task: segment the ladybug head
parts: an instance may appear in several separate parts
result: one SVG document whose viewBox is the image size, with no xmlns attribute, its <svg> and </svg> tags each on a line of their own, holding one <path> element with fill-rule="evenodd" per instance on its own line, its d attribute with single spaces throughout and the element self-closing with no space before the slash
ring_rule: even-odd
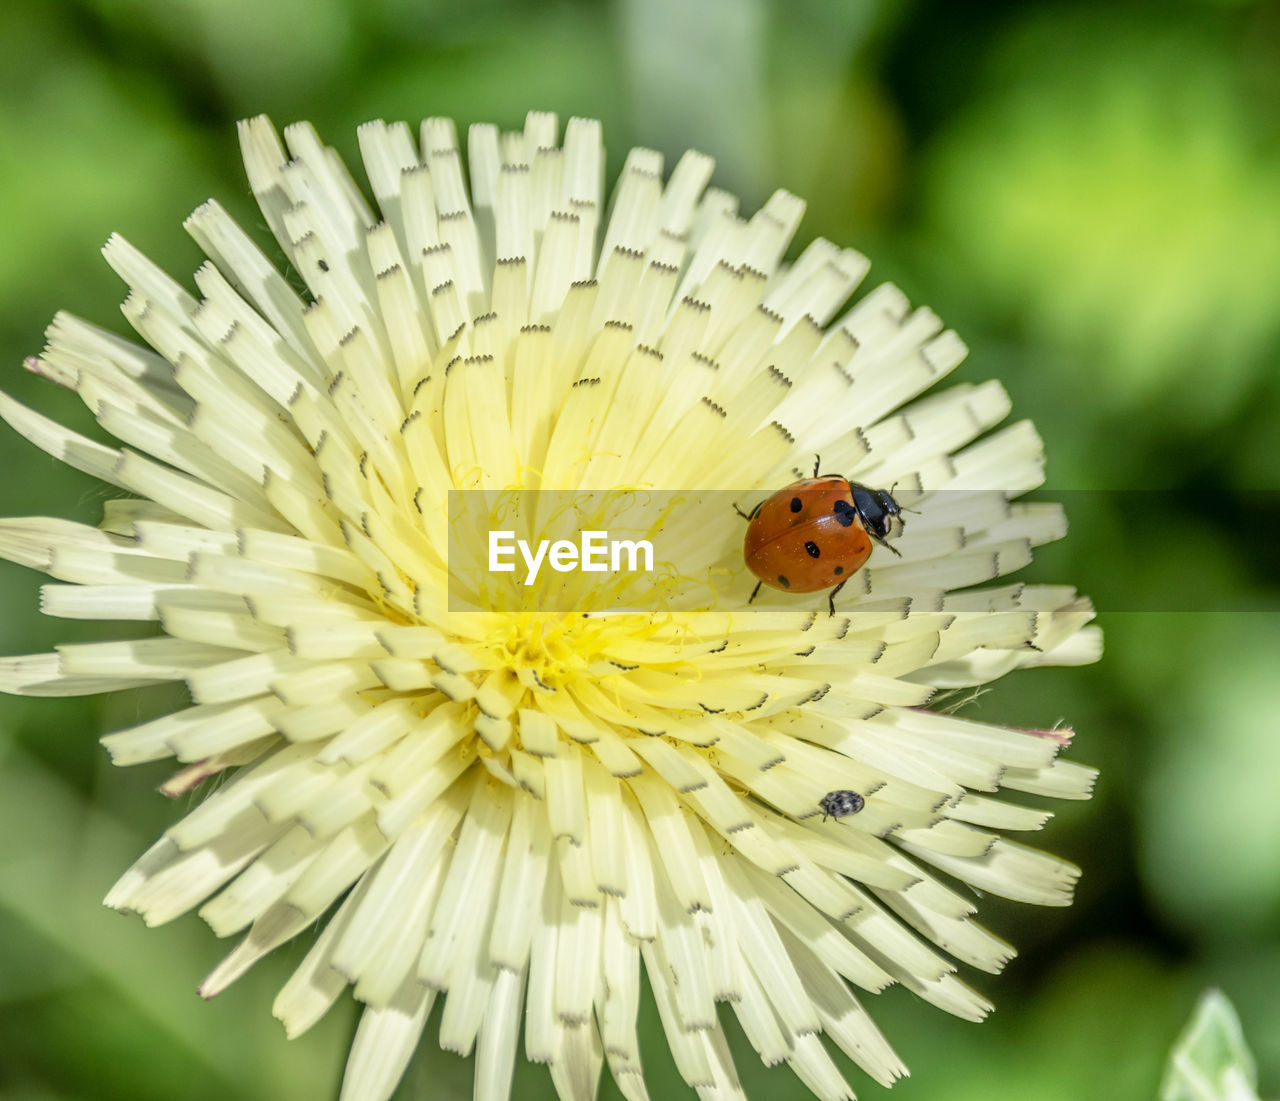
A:
<svg viewBox="0 0 1280 1101">
<path fill-rule="evenodd" d="M 871 488 L 859 483 L 850 482 L 849 486 L 855 509 L 864 528 L 871 537 L 883 545 L 888 546 L 884 539 L 890 534 L 895 518 L 901 526 L 901 508 L 889 491 Z"/>
<path fill-rule="evenodd" d="M 902 510 L 898 503 L 889 490 L 874 490 L 873 494 L 882 509 L 889 524 L 896 518 L 900 523 Z"/>
</svg>

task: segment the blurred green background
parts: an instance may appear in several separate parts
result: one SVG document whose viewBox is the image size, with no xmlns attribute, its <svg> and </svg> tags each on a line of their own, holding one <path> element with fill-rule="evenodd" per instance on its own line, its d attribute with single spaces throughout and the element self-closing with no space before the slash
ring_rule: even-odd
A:
<svg viewBox="0 0 1280 1101">
<path fill-rule="evenodd" d="M 893 279 L 952 324 L 974 349 L 959 378 L 1001 378 L 1047 440 L 1051 490 L 1068 493 L 1074 530 L 1031 568 L 1035 579 L 1072 582 L 1098 597 L 1108 654 L 1097 667 L 1015 675 L 969 707 L 975 717 L 1030 727 L 1065 720 L 1078 730 L 1073 756 L 1104 770 L 1093 803 L 1067 806 L 1038 841 L 1085 867 L 1076 906 L 1058 912 L 985 901 L 985 921 L 1022 949 L 1004 977 L 970 976 L 999 1006 L 984 1026 L 963 1025 L 895 990 L 869 1006 L 914 1072 L 892 1092 L 899 1101 L 1142 1099 L 1154 1097 L 1164 1056 L 1204 985 L 1220 984 L 1236 1004 L 1259 1062 L 1264 1095 L 1280 1093 L 1280 494 L 1280 6 L 1243 0 L 1071 3 L 784 0 L 565 0 L 7 0 L 0 46 L 0 333 L 6 389 L 81 428 L 88 418 L 78 400 L 20 371 L 57 307 L 125 331 L 115 307 L 124 293 L 95 251 L 117 229 L 179 276 L 200 262 L 180 220 L 210 194 L 263 234 L 238 165 L 233 120 L 265 110 L 280 123 L 306 117 L 352 159 L 358 122 L 439 114 L 518 127 L 530 106 L 603 118 L 613 173 L 633 143 L 674 154 L 693 144 L 718 158 L 717 184 L 740 192 L 749 210 L 782 185 L 810 200 L 802 238 L 823 234 L 872 256 L 872 280 Z M 154 792 L 165 766 L 113 770 L 95 738 L 174 703 L 128 694 L 80 701 L 0 700 L 0 1098 L 281 1099 L 334 1097 L 355 1014 L 345 1002 L 307 1037 L 289 1044 L 269 1014 L 272 995 L 304 948 L 289 946 L 207 1006 L 195 986 L 225 950 L 194 915 L 155 931 L 99 907 L 108 885 L 179 811 Z M 103 491 L 4 432 L 0 512 L 98 518 Z M 0 564 L 0 648 L 14 654 L 119 632 L 40 618 L 34 573 Z M 469 1064 L 438 1051 L 430 1035 L 397 1097 L 469 1098 Z M 734 1030 L 743 1079 L 755 1098 L 808 1096 L 786 1068 L 764 1071 Z M 646 1003 L 646 1059 L 654 1098 L 693 1096 L 680 1085 Z M 552 1097 L 544 1070 L 520 1069 L 516 1097 Z M 864 1097 L 881 1092 L 853 1071 Z"/>
</svg>

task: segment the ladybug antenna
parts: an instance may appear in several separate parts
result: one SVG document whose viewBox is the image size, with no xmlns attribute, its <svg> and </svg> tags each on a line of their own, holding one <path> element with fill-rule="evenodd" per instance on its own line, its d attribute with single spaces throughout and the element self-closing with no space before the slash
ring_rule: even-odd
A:
<svg viewBox="0 0 1280 1101">
<path fill-rule="evenodd" d="M 894 499 L 894 503 L 898 505 L 899 511 L 904 512 L 909 512 L 918 515 L 922 513 L 918 510 L 904 506 L 898 503 L 894 494 L 899 481 L 895 481 L 887 492 L 890 497 Z"/>
</svg>

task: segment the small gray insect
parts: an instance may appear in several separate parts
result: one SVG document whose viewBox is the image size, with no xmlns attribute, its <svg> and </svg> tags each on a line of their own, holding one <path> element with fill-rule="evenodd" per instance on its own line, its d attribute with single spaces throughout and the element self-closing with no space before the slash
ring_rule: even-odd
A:
<svg viewBox="0 0 1280 1101">
<path fill-rule="evenodd" d="M 865 804 L 865 798 L 860 794 L 850 790 L 834 790 L 824 795 L 819 801 L 819 806 L 824 811 L 823 819 L 824 823 L 829 816 L 838 819 L 854 814 L 862 810 Z"/>
</svg>

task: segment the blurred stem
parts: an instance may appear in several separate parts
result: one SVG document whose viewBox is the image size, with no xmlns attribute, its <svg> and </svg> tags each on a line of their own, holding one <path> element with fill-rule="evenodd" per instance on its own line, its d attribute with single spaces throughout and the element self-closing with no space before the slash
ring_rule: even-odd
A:
<svg viewBox="0 0 1280 1101">
<path fill-rule="evenodd" d="M 767 18 L 764 0 L 619 0 L 619 34 L 626 60 L 636 130 L 641 140 L 669 154 L 695 147 L 715 156 L 725 178 L 734 187 L 755 195 L 762 189 L 772 154 L 765 90 L 765 37 Z"/>
</svg>

